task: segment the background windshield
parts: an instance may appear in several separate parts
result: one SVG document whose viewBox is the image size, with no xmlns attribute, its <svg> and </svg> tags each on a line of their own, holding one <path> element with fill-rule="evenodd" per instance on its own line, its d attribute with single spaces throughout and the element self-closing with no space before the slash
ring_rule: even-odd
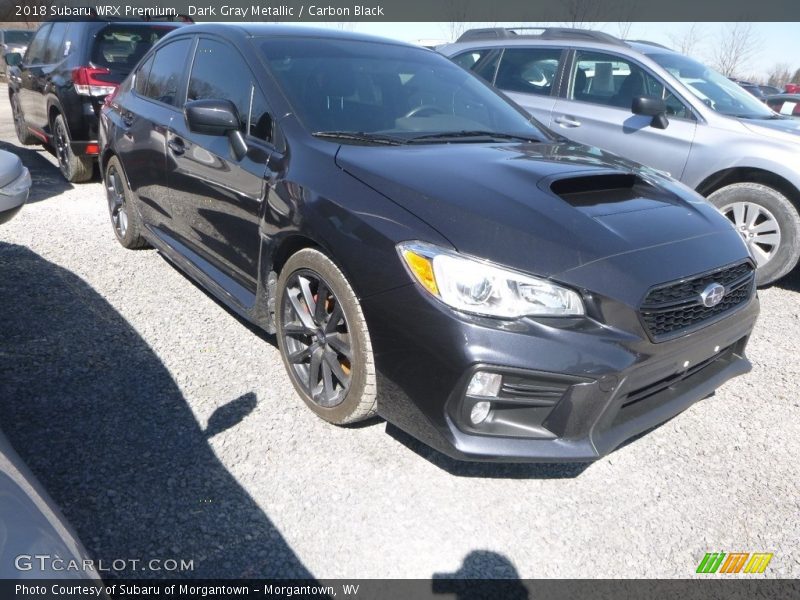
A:
<svg viewBox="0 0 800 600">
<path fill-rule="evenodd" d="M 774 112 L 744 89 L 721 74 L 690 58 L 676 54 L 651 54 L 650 57 L 685 84 L 688 89 L 708 106 L 719 113 L 738 117 L 763 119 L 775 117 Z"/>
<path fill-rule="evenodd" d="M 7 30 L 5 33 L 5 42 L 8 44 L 27 44 L 32 37 L 33 31 L 17 30 Z"/>
<path fill-rule="evenodd" d="M 401 138 L 411 138 L 419 135 L 481 130 L 529 137 L 542 140 L 550 138 L 543 129 L 533 124 L 530 117 L 507 102 L 472 75 L 443 57 L 427 50 L 397 45 L 348 40 L 271 38 L 257 42 L 269 66 L 300 119 L 311 132 L 346 132 L 389 135 Z"/>
</svg>

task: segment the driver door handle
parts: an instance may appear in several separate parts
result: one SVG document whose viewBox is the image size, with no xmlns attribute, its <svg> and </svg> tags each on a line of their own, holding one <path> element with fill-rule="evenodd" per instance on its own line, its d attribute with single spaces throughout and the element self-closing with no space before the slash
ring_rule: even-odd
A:
<svg viewBox="0 0 800 600">
<path fill-rule="evenodd" d="M 553 119 L 556 123 L 564 127 L 572 128 L 581 126 L 581 122 L 571 117 L 565 116 L 560 116 Z"/>
<path fill-rule="evenodd" d="M 177 137 L 173 137 L 168 141 L 168 145 L 171 151 L 176 155 L 182 155 L 185 151 L 185 145 L 182 139 Z"/>
</svg>

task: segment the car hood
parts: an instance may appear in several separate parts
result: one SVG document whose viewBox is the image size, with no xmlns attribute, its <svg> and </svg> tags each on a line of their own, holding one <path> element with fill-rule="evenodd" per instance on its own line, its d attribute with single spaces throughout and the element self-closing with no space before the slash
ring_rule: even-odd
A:
<svg viewBox="0 0 800 600">
<path fill-rule="evenodd" d="M 386 147 L 346 145 L 339 149 L 336 159 L 339 167 L 420 218 L 447 238 L 456 250 L 541 276 L 552 276 L 610 257 L 706 236 L 735 234 L 727 220 L 691 190 L 654 172 L 594 148 L 566 143 L 464 144 Z M 592 176 L 626 176 L 636 175 L 643 183 L 629 192 L 614 191 L 557 195 L 550 187 L 555 181 L 582 180 L 593 186 Z"/>
<path fill-rule="evenodd" d="M 788 118 L 781 118 L 779 119 L 766 119 L 762 120 L 750 119 L 742 119 L 741 122 L 751 131 L 757 134 L 794 143 L 800 142 L 800 123 L 796 119 Z"/>
</svg>

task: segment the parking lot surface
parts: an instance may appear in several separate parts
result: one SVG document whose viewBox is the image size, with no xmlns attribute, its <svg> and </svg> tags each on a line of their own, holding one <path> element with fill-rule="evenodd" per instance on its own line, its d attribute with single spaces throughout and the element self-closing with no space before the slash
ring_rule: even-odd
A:
<svg viewBox="0 0 800 600">
<path fill-rule="evenodd" d="M 423 578 L 446 574 L 470 577 L 692 577 L 705 552 L 774 552 L 774 557 L 763 577 L 800 577 L 800 465 L 800 272 L 761 292 L 762 314 L 748 349 L 754 371 L 731 382 L 674 419 L 590 466 L 458 464 L 375 419 L 356 427 L 337 428 L 314 417 L 296 395 L 284 371 L 274 337 L 253 331 L 203 292 L 153 250 L 125 251 L 114 238 L 100 181 L 74 186 L 63 181 L 49 153 L 36 147 L 21 148 L 15 138 L 4 85 L 0 91 L 0 148 L 21 154 L 35 181 L 29 204 L 0 231 L 0 426 L 57 502 L 95 560 L 126 561 L 105 576 Z M 164 559 L 192 561 L 192 569 L 166 570 Z"/>
</svg>

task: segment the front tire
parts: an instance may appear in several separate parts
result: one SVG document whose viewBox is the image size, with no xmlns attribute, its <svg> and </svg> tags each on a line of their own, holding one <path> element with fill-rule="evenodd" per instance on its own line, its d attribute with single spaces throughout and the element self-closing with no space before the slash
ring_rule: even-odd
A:
<svg viewBox="0 0 800 600">
<path fill-rule="evenodd" d="M 375 367 L 370 338 L 365 319 L 358 300 L 352 288 L 340 270 L 327 256 L 314 249 L 303 249 L 290 257 L 281 271 L 277 286 L 277 340 L 284 364 L 295 389 L 312 411 L 324 420 L 336 424 L 345 424 L 363 420 L 375 414 L 377 389 Z"/>
<path fill-rule="evenodd" d="M 744 240 L 757 263 L 756 280 L 757 285 L 762 286 L 772 283 L 789 273 L 797 264 L 800 259 L 800 216 L 794 206 L 785 195 L 775 189 L 765 185 L 747 182 L 728 185 L 711 194 L 708 199 L 720 212 L 730 220 Z"/>
<path fill-rule="evenodd" d="M 121 245 L 128 249 L 137 249 L 147 247 L 147 241 L 140 235 L 143 227 L 138 213 L 135 208 L 133 200 L 133 193 L 129 188 L 120 161 L 116 156 L 112 156 L 108 161 L 103 179 L 106 189 L 110 218 L 115 235 Z"/>
<path fill-rule="evenodd" d="M 17 137 L 21 144 L 26 145 L 32 145 L 37 143 L 39 141 L 30 132 L 23 114 L 21 108 L 17 94 L 12 94 L 10 97 L 10 102 L 12 110 L 12 117 L 14 121 L 15 130 Z"/>
<path fill-rule="evenodd" d="M 62 115 L 57 115 L 53 122 L 53 145 L 59 164 L 59 168 L 63 176 L 71 183 L 77 183 L 86 182 L 92 178 L 94 161 L 91 157 L 84 157 L 75 155 L 72 149 L 70 136 L 64 119 Z"/>
</svg>

